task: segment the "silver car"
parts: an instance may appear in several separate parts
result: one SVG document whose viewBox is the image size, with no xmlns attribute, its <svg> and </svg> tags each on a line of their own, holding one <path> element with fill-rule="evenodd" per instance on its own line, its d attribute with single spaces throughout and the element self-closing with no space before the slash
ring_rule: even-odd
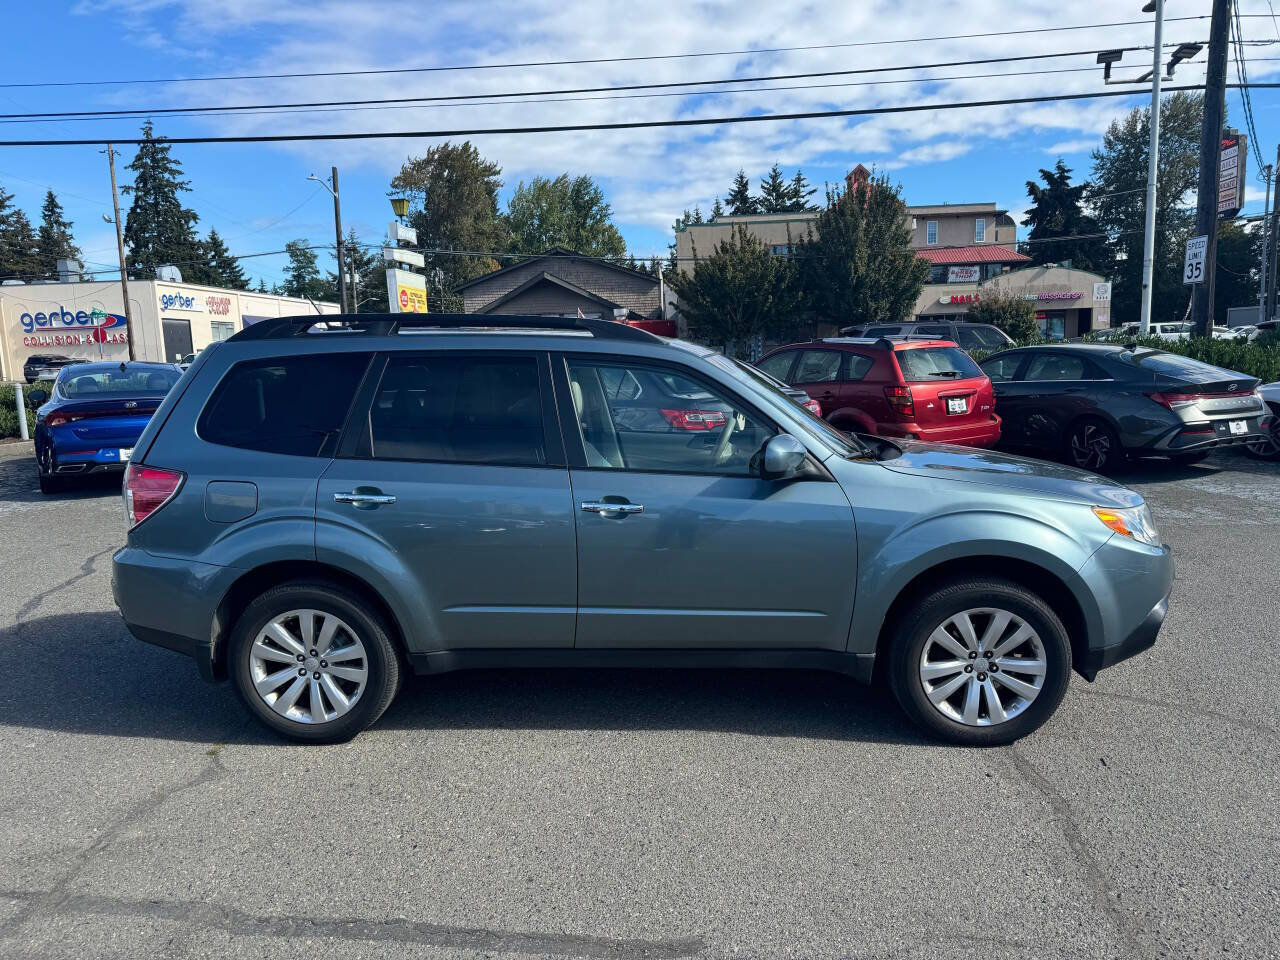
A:
<svg viewBox="0 0 1280 960">
<path fill-rule="evenodd" d="M 138 440 L 123 486 L 129 538 L 114 557 L 114 598 L 135 637 L 192 656 L 205 679 L 230 681 L 250 713 L 284 736 L 311 743 L 347 739 L 376 722 L 405 676 L 481 667 L 817 668 L 869 682 L 884 675 L 908 716 L 939 738 L 974 745 L 1006 744 L 1040 727 L 1061 703 L 1072 670 L 1086 678 L 1153 645 L 1167 609 L 1174 564 L 1140 495 L 1094 474 L 991 452 L 841 434 L 750 369 L 711 351 L 610 322 L 578 319 L 430 315 L 266 320 L 201 353 Z"/>
</svg>

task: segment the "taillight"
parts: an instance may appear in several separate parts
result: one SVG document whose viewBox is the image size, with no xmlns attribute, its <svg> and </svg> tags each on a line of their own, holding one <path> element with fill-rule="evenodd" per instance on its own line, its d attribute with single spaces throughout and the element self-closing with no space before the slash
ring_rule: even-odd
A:
<svg viewBox="0 0 1280 960">
<path fill-rule="evenodd" d="M 1197 393 L 1175 392 L 1153 392 L 1145 394 L 1152 400 L 1171 410 L 1178 409 L 1193 405 L 1202 400 L 1213 399 L 1236 398 L 1253 396 L 1257 391 L 1231 391 L 1229 392 L 1209 392 Z"/>
<path fill-rule="evenodd" d="M 125 474 L 124 485 L 127 518 L 131 527 L 137 525 L 168 502 L 178 492 L 185 475 L 178 471 L 130 463 Z"/>
<path fill-rule="evenodd" d="M 59 413 L 53 413 L 48 416 L 45 422 L 47 427 L 52 428 L 71 422 L 82 419 L 82 415 L 77 414 Z"/>
<path fill-rule="evenodd" d="M 811 398 L 803 401 L 801 405 L 815 415 L 821 417 L 822 413 L 820 404 L 815 400 Z"/>
<path fill-rule="evenodd" d="M 661 412 L 673 428 L 680 430 L 701 431 L 718 429 L 726 425 L 726 416 L 722 411 L 702 410 L 688 410 L 662 409 Z"/>
<path fill-rule="evenodd" d="M 75 422 L 86 419 L 125 416 L 149 415 L 154 412 L 155 406 L 149 405 L 141 408 L 127 408 L 123 407 L 77 411 L 73 412 L 54 412 L 47 417 L 45 423 L 47 427 L 52 428 L 68 423 Z"/>
<path fill-rule="evenodd" d="M 886 386 L 884 390 L 886 398 L 894 412 L 905 418 L 913 419 L 915 415 L 911 388 L 907 386 Z"/>
</svg>

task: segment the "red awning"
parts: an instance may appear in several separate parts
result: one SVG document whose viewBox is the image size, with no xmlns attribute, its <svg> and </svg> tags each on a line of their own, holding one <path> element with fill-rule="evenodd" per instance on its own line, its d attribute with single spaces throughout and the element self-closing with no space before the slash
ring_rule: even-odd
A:
<svg viewBox="0 0 1280 960">
<path fill-rule="evenodd" d="M 988 263 L 1012 264 L 1029 262 L 1031 258 L 1007 247 L 991 245 L 972 245 L 974 246 L 939 248 L 933 249 L 925 248 L 916 250 L 917 256 L 935 265 L 964 265 Z"/>
</svg>

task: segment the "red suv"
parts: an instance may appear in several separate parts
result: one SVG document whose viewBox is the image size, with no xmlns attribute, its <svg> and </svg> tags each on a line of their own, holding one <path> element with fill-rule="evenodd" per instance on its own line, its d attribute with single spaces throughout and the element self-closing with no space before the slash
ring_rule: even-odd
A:
<svg viewBox="0 0 1280 960">
<path fill-rule="evenodd" d="M 993 446 L 1001 436 L 1001 419 L 996 413 L 992 383 L 972 359 L 952 341 L 834 338 L 781 347 L 769 352 L 756 364 L 762 371 L 806 392 L 821 405 L 821 415 L 837 429 L 908 439 L 983 447 Z"/>
</svg>

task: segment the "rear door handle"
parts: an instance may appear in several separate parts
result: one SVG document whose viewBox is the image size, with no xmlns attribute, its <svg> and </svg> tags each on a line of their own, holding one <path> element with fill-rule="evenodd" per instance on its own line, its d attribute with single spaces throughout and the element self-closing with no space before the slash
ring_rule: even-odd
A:
<svg viewBox="0 0 1280 960">
<path fill-rule="evenodd" d="M 340 503 L 360 505 L 387 505 L 397 503 L 397 498 L 393 495 L 387 495 L 379 493 L 370 493 L 357 491 L 349 492 L 336 492 L 333 496 L 335 502 Z"/>
<path fill-rule="evenodd" d="M 580 503 L 581 510 L 590 513 L 595 513 L 607 516 L 614 515 L 618 516 L 643 513 L 644 508 L 641 504 L 606 502 L 588 502 Z"/>
</svg>

